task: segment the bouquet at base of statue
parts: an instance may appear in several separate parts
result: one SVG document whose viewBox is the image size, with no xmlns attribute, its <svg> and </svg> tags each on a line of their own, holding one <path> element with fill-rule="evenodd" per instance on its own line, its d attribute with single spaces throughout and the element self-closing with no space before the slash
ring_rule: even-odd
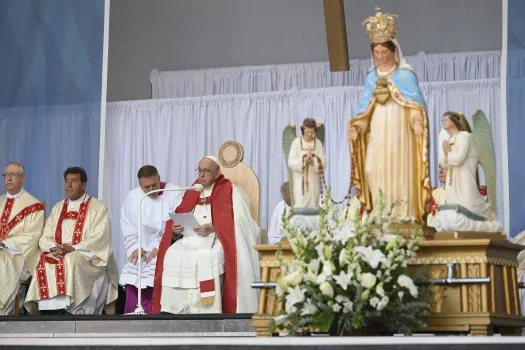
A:
<svg viewBox="0 0 525 350">
<path fill-rule="evenodd" d="M 426 287 L 417 287 L 408 270 L 408 264 L 416 255 L 420 233 L 416 224 L 409 240 L 405 240 L 398 231 L 389 229 L 388 213 L 382 193 L 378 207 L 373 214 L 348 218 L 332 201 L 329 189 L 320 202 L 319 229 L 306 235 L 292 226 L 286 216 L 282 217 L 283 230 L 296 257 L 293 261 L 284 260 L 280 249 L 277 254 L 282 272 L 275 292 L 285 308 L 270 323 L 271 332 L 281 331 L 293 335 L 310 332 L 327 332 L 343 335 L 358 331 L 372 324 L 377 325 L 389 332 L 408 334 L 415 328 L 425 326 L 425 319 L 431 314 Z"/>
</svg>

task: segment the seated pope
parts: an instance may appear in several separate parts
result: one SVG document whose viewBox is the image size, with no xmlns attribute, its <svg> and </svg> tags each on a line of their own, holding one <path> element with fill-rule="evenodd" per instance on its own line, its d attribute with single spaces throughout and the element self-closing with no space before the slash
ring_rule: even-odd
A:
<svg viewBox="0 0 525 350">
<path fill-rule="evenodd" d="M 30 277 L 29 271 L 35 268 L 39 258 L 38 244 L 44 225 L 44 205 L 26 191 L 23 187 L 25 176 L 25 169 L 20 163 L 12 162 L 6 165 L 2 174 L 7 192 L 0 197 L 0 270 L 3 276 L 0 288 L 0 315 L 14 315 L 16 297 L 19 292 L 20 284 Z"/>
<path fill-rule="evenodd" d="M 28 291 L 25 304 L 30 313 L 55 314 L 101 314 L 105 308 L 106 313 L 113 313 L 118 293 L 118 274 L 112 251 L 112 242 L 109 213 L 105 204 L 86 193 L 88 177 L 84 169 L 77 167 L 71 167 L 64 172 L 66 198 L 54 206 L 47 220 L 39 243 L 41 254 L 38 264 L 33 272 L 33 278 Z"/>
<path fill-rule="evenodd" d="M 240 188 L 234 185 L 221 174 L 219 162 L 215 157 L 207 156 L 198 162 L 198 178 L 194 184 L 201 184 L 204 188 L 202 193 L 192 190 L 187 190 L 174 213 L 193 213 L 199 225 L 194 227 L 184 227 L 170 219 L 166 222 L 165 231 L 160 243 L 154 284 L 153 313 L 164 312 L 174 314 L 203 313 L 254 313 L 257 309 L 257 292 L 251 288 L 251 282 L 259 280 L 259 260 L 258 253 L 253 247 L 260 239 L 260 229 L 250 214 L 250 205 L 246 193 Z"/>
</svg>

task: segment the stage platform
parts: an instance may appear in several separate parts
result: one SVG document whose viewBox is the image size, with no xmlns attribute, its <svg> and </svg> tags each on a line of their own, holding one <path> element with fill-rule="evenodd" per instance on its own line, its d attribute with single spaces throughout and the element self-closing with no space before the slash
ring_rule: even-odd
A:
<svg viewBox="0 0 525 350">
<path fill-rule="evenodd" d="M 368 337 L 329 337 L 323 334 L 306 337 L 285 337 L 255 338 L 255 330 L 250 326 L 252 314 L 214 314 L 212 315 L 126 315 L 104 316 L 21 316 L 0 318 L 0 349 L 31 349 L 50 346 L 62 348 L 89 349 L 215 349 L 239 349 L 261 350 L 270 347 L 280 349 L 323 349 L 336 350 L 340 349 L 387 350 L 446 350 L 450 349 L 487 350 L 503 349 L 510 350 L 525 350 L 525 337 L 504 337 L 497 335 L 490 337 L 472 337 L 464 335 L 435 336 L 431 335 Z"/>
<path fill-rule="evenodd" d="M 251 325 L 252 314 L 209 314 L 207 315 L 116 315 L 112 316 L 106 315 L 99 316 L 87 315 L 43 316 L 17 316 L 0 318 L 0 337 L 24 336 L 52 338 L 65 336 L 70 337 L 75 337 L 79 334 L 96 334 L 110 337 L 124 333 L 139 337 L 146 336 L 166 336 L 168 333 L 170 337 L 217 337 L 221 336 L 234 337 L 255 337 L 255 330 Z"/>
<path fill-rule="evenodd" d="M 239 337 L 235 338 L 221 337 L 172 337 L 168 336 L 158 337 L 137 337 L 132 334 L 123 333 L 118 336 L 108 337 L 103 334 L 87 334 L 77 337 L 41 338 L 30 337 L 6 338 L 0 340 L 0 349 L 31 349 L 44 347 L 86 349 L 178 349 L 182 350 L 195 349 L 223 350 L 232 349 L 240 349 L 261 350 L 270 348 L 281 349 L 314 350 L 312 349 L 335 350 L 345 349 L 360 350 L 457 350 L 461 349 L 470 350 L 495 350 L 499 349 L 512 350 L 525 350 L 525 337 L 519 337 L 423 337 L 277 337 L 271 338 Z"/>
</svg>

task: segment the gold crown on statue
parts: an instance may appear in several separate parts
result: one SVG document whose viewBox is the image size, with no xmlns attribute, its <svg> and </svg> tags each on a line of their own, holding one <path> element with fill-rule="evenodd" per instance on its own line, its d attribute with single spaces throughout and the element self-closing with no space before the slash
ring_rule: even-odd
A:
<svg viewBox="0 0 525 350">
<path fill-rule="evenodd" d="M 397 15 L 390 14 L 379 12 L 380 8 L 376 7 L 375 9 L 377 12 L 375 16 L 368 17 L 363 23 L 372 43 L 383 43 L 392 40 L 396 37 L 397 28 L 396 23 L 396 19 Z"/>
</svg>

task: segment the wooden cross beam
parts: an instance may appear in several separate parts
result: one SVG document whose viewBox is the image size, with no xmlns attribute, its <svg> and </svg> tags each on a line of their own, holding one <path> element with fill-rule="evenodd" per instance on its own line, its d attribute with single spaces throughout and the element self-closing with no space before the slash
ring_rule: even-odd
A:
<svg viewBox="0 0 525 350">
<path fill-rule="evenodd" d="M 349 71 L 349 60 L 347 42 L 345 19 L 343 0 L 324 0 L 324 10 L 326 29 L 330 69 L 331 72 L 342 71 Z"/>
</svg>

